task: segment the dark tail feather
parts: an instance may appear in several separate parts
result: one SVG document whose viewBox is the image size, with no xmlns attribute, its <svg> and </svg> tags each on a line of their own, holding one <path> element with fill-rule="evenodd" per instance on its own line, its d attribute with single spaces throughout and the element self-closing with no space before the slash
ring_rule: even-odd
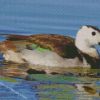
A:
<svg viewBox="0 0 100 100">
<path fill-rule="evenodd" d="M 4 36 L 7 40 L 25 40 L 29 39 L 30 36 L 21 35 L 11 34 L 0 34 L 0 36 Z"/>
<path fill-rule="evenodd" d="M 25 40 L 29 39 L 30 36 L 20 35 L 9 35 L 7 38 L 7 40 Z"/>
</svg>

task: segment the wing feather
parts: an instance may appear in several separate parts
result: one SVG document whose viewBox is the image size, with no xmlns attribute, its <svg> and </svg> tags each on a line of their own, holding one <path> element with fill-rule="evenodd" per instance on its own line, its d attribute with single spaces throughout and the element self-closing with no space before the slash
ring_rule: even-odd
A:
<svg viewBox="0 0 100 100">
<path fill-rule="evenodd" d="M 78 56 L 78 52 L 76 47 L 75 46 L 74 42 L 74 38 L 67 36 L 60 35 L 56 34 L 38 34 L 36 35 L 31 35 L 30 40 L 32 42 L 39 45 L 40 46 L 44 48 L 46 48 L 51 50 L 59 54 L 60 56 L 69 58 L 72 57 L 72 58 L 76 56 L 77 54 Z"/>
<path fill-rule="evenodd" d="M 78 52 L 76 47 L 75 46 L 74 42 L 74 38 L 67 36 L 60 35 L 56 34 L 36 34 L 28 36 L 22 35 L 18 35 L 13 34 L 9 35 L 6 35 L 6 39 L 13 42 L 17 47 L 20 47 L 25 48 L 27 46 L 32 46 L 30 45 L 35 44 L 41 47 L 41 48 L 45 48 L 55 52 L 59 54 L 59 55 L 63 57 L 72 58 L 78 55 Z"/>
</svg>

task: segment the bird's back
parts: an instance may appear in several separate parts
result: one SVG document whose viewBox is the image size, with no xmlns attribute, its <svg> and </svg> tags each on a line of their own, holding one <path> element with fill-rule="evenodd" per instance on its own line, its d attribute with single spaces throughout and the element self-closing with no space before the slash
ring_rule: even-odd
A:
<svg viewBox="0 0 100 100">
<path fill-rule="evenodd" d="M 66 36 L 55 34 L 36 34 L 28 36 L 22 35 L 16 35 L 12 34 L 14 35 L 8 35 L 7 37 L 7 41 L 12 41 L 17 47 L 18 48 L 22 48 L 20 49 L 27 47 L 33 47 L 34 50 L 34 46 L 32 45 L 36 45 L 36 47 L 39 47 L 44 49 L 48 49 L 54 52 L 55 52 L 61 56 L 65 58 L 67 57 L 68 58 L 73 58 L 78 55 L 78 52 L 76 48 L 74 43 L 74 39 L 72 37 Z"/>
</svg>

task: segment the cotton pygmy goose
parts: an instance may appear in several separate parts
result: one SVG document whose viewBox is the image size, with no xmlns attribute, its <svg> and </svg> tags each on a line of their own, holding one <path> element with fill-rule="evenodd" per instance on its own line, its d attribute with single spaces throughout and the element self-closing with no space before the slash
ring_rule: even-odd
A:
<svg viewBox="0 0 100 100">
<path fill-rule="evenodd" d="M 17 63 L 24 63 L 26 62 L 32 65 L 41 65 L 53 67 L 87 67 L 99 68 L 100 64 L 100 60 L 99 55 L 95 47 L 95 45 L 100 45 L 100 30 L 94 26 L 86 25 L 80 28 L 76 35 L 76 37 L 75 39 L 71 37 L 67 36 L 60 35 L 56 34 L 34 34 L 29 36 L 12 34 L 12 35 L 5 34 L 7 35 L 5 35 L 6 39 L 6 40 L 1 42 L 0 45 L 0 50 L 2 54 L 3 52 L 3 56 L 6 61 L 11 61 Z"/>
</svg>

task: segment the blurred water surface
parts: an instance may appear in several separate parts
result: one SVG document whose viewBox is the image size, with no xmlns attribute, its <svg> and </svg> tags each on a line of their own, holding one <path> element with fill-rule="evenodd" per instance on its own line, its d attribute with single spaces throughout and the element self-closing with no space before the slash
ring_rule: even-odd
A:
<svg viewBox="0 0 100 100">
<path fill-rule="evenodd" d="M 100 10 L 99 12 L 100 6 L 100 1 L 98 0 L 0 0 L 0 32 L 3 33 L 11 33 L 25 34 L 44 33 L 55 33 L 60 34 L 76 36 L 75 35 L 80 26 L 89 24 L 100 27 L 100 21 L 99 23 L 100 17 Z"/>
</svg>

